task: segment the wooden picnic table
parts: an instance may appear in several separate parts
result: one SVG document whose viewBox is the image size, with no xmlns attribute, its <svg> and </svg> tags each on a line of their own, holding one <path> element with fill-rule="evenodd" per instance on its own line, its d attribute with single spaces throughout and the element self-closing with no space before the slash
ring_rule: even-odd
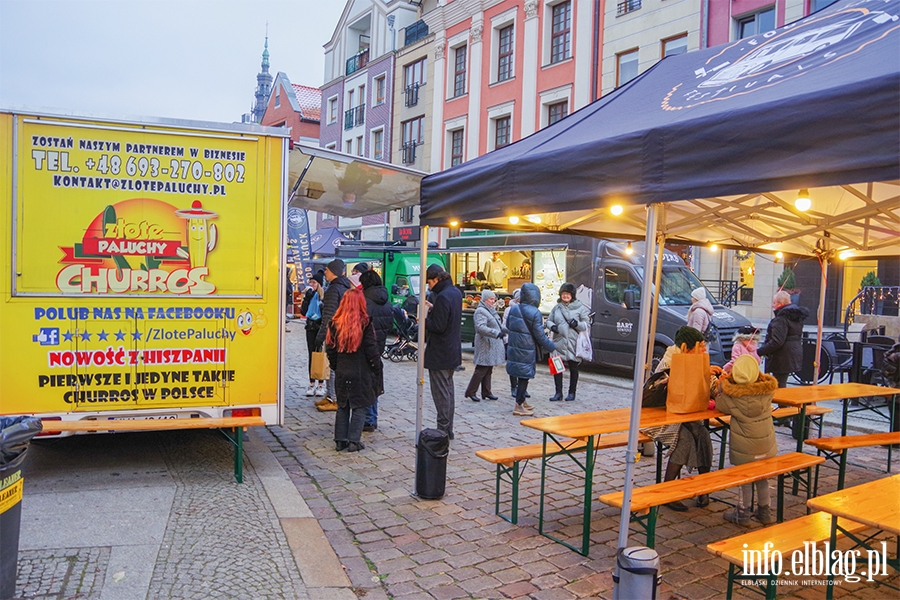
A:
<svg viewBox="0 0 900 600">
<path fill-rule="evenodd" d="M 826 512 L 832 515 L 831 526 L 830 548 L 835 548 L 838 530 L 851 539 L 858 545 L 868 550 L 879 551 L 872 548 L 863 540 L 841 526 L 837 519 L 843 518 L 857 523 L 861 523 L 875 529 L 900 536 L 900 475 L 894 475 L 807 500 L 807 504 L 811 509 Z M 831 600 L 833 593 L 833 576 L 829 576 L 826 599 Z M 896 570 L 900 570 L 900 558 L 888 559 L 887 564 Z"/>
<path fill-rule="evenodd" d="M 595 463 L 595 449 L 596 437 L 629 430 L 631 408 L 608 410 L 540 418 L 526 419 L 519 422 L 523 425 L 543 432 L 544 455 L 542 459 L 539 519 L 539 533 L 583 555 L 588 557 L 592 498 L 592 482 Z M 544 531 L 544 512 L 548 447 L 555 456 L 566 455 L 584 472 L 583 520 L 582 543 L 579 549 L 549 534 Z M 644 428 L 706 420 L 724 416 L 719 410 L 709 410 L 684 414 L 671 413 L 661 408 L 641 408 L 640 427 Z M 579 455 L 557 452 L 560 445 L 557 441 L 563 438 L 583 439 L 587 442 L 586 455 L 582 463 Z"/>
<path fill-rule="evenodd" d="M 807 405 L 830 400 L 842 400 L 842 415 L 841 436 L 846 435 L 848 410 L 849 402 L 853 399 L 874 396 L 891 396 L 891 415 L 896 408 L 897 394 L 900 394 L 900 389 L 857 383 L 840 383 L 838 384 L 803 386 L 777 389 L 772 400 L 777 404 L 800 408 L 801 434 L 797 436 L 797 452 L 803 452 L 804 437 L 801 433 L 806 431 L 807 412 Z M 798 491 L 799 479 L 795 479 L 792 492 L 795 496 Z M 889 446 L 888 453 L 888 471 L 890 471 L 892 452 Z"/>
</svg>

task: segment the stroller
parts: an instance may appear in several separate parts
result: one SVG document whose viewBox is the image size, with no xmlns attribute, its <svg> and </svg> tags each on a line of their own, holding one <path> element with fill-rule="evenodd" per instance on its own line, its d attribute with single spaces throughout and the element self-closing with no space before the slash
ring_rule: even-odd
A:
<svg viewBox="0 0 900 600">
<path fill-rule="evenodd" d="M 407 316 L 406 312 L 399 306 L 394 305 L 392 308 L 395 332 L 397 336 L 397 340 L 386 346 L 382 356 L 394 362 L 399 362 L 406 358 L 415 362 L 418 357 L 418 348 L 416 342 L 418 335 L 418 326 L 413 319 Z"/>
</svg>

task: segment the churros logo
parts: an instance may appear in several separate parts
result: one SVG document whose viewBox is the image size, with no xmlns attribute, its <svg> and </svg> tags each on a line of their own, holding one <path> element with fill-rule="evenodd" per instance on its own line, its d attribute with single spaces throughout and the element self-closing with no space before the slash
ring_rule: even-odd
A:
<svg viewBox="0 0 900 600">
<path fill-rule="evenodd" d="M 209 274 L 208 257 L 218 244 L 218 229 L 212 221 L 218 217 L 217 213 L 204 209 L 199 200 L 193 202 L 190 208 L 179 208 L 165 202 L 146 198 L 137 198 L 107 206 L 88 226 L 81 241 L 70 247 L 61 247 L 63 257 L 60 263 L 66 265 L 57 273 L 56 284 L 60 292 L 79 294 L 110 294 L 135 293 L 208 295 L 215 292 L 216 286 L 205 279 Z"/>
</svg>

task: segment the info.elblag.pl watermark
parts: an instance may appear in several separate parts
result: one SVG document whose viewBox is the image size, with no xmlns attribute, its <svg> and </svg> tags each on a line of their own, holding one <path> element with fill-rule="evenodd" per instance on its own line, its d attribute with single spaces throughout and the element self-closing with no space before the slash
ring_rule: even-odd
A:
<svg viewBox="0 0 900 600">
<path fill-rule="evenodd" d="M 871 582 L 878 576 L 887 576 L 888 558 L 886 541 L 880 541 L 881 548 L 863 550 L 856 548 L 843 551 L 836 549 L 832 550 L 828 541 L 821 546 L 815 542 L 804 542 L 804 547 L 791 553 L 789 566 L 781 551 L 775 550 L 773 542 L 766 542 L 762 550 L 750 550 L 747 543 L 743 545 L 743 576 L 778 577 L 777 585 L 829 585 L 828 577 L 835 578 L 832 585 L 840 585 L 842 580 L 852 584 L 863 580 Z"/>
</svg>

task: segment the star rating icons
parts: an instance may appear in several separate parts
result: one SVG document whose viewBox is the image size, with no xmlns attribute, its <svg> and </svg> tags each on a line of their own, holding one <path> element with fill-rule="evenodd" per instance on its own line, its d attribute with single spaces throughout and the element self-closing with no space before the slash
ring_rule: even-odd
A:
<svg viewBox="0 0 900 600">
<path fill-rule="evenodd" d="M 131 332 L 119 330 L 115 332 L 106 333 L 105 329 L 97 333 L 93 334 L 86 330 L 80 331 L 77 328 L 73 331 L 66 331 L 61 333 L 63 342 L 82 341 L 91 341 L 94 335 L 98 341 L 109 341 L 109 335 L 115 336 L 115 341 L 125 341 L 127 335 L 131 335 L 133 341 L 142 340 L 142 333 L 136 330 Z"/>
</svg>

